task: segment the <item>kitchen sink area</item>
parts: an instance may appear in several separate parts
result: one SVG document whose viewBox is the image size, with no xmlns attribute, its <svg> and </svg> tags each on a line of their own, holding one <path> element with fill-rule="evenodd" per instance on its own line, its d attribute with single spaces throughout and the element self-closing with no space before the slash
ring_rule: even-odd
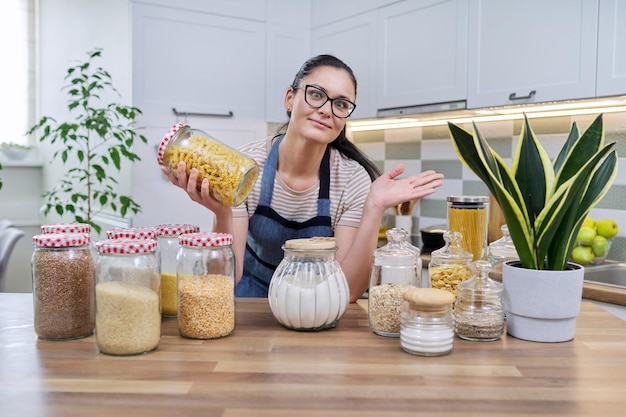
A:
<svg viewBox="0 0 626 417">
<path fill-rule="evenodd" d="M 599 265 L 585 266 L 583 293 L 583 297 L 585 298 L 618 305 L 626 306 L 626 262 L 606 261 Z"/>
</svg>

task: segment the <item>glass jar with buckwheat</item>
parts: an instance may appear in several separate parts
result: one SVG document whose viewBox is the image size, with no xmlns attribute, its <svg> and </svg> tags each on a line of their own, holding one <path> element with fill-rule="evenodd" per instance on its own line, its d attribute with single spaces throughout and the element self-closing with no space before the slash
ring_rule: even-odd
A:
<svg viewBox="0 0 626 417">
<path fill-rule="evenodd" d="M 429 271 L 429 287 L 448 291 L 457 297 L 458 286 L 460 283 L 470 278 L 472 274 L 469 265 L 472 261 L 473 257 L 472 253 L 466 251 L 461 244 L 462 240 L 462 236 L 460 232 L 450 232 L 448 231 L 444 233 L 445 246 L 431 253 L 431 260 L 428 267 Z"/>
</svg>

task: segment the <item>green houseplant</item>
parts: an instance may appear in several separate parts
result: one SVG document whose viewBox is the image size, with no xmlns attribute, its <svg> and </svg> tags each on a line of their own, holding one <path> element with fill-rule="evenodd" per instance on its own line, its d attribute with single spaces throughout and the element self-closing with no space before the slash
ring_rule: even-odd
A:
<svg viewBox="0 0 626 417">
<path fill-rule="evenodd" d="M 569 259 L 585 217 L 608 191 L 617 173 L 617 156 L 614 143 L 605 144 L 602 115 L 599 115 L 581 135 L 575 122 L 566 140 L 555 159 L 551 160 L 533 131 L 526 116 L 510 168 L 505 165 L 503 158 L 493 150 L 479 132 L 475 124 L 473 134 L 450 122 L 449 128 L 454 148 L 461 161 L 484 182 L 501 208 L 520 261 L 506 263 L 503 268 L 504 293 L 508 333 L 523 339 L 539 341 L 564 341 L 572 338 L 579 309 L 584 271 L 581 266 L 570 263 Z M 559 304 L 562 300 L 569 303 L 559 311 Z M 518 275 L 530 276 L 519 281 Z M 528 311 L 536 306 L 539 312 Z"/>
<path fill-rule="evenodd" d="M 57 149 L 53 155 L 53 161 L 60 159 L 64 166 L 69 166 L 66 175 L 60 179 L 53 189 L 44 193 L 44 214 L 49 214 L 53 209 L 59 215 L 70 214 L 75 222 L 90 224 L 99 234 L 103 228 L 94 221 L 94 215 L 103 211 L 110 211 L 123 217 L 130 213 L 138 213 L 142 208 L 131 197 L 119 194 L 116 189 L 118 181 L 110 172 L 111 167 L 120 172 L 123 159 L 131 163 L 141 158 L 131 150 L 136 140 L 147 144 L 147 139 L 136 131 L 134 127 L 136 117 L 142 112 L 137 108 L 114 103 L 102 103 L 104 96 L 120 95 L 112 84 L 111 75 L 100 66 L 95 66 L 93 61 L 102 55 L 101 48 L 88 52 L 88 60 L 68 68 L 65 79 L 66 83 L 63 88 L 68 94 L 68 109 L 73 119 L 60 123 L 51 117 L 44 116 L 28 133 L 40 132 L 39 141 L 57 144 Z"/>
</svg>

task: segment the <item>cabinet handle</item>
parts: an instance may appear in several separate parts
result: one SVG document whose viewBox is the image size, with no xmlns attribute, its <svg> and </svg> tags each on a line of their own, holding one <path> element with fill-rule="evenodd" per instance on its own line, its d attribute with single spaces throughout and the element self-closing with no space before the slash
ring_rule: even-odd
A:
<svg viewBox="0 0 626 417">
<path fill-rule="evenodd" d="M 231 110 L 227 113 L 222 114 L 210 113 L 185 112 L 181 112 L 176 110 L 176 108 L 172 108 L 173 113 L 177 116 L 187 117 L 189 116 L 210 117 L 218 117 L 229 118 L 234 116 L 234 114 Z"/>
<path fill-rule="evenodd" d="M 509 96 L 509 100 L 513 101 L 518 100 L 523 100 L 530 99 L 536 94 L 536 90 L 531 90 L 528 95 L 524 96 L 517 97 L 516 93 L 515 92 L 510 94 Z"/>
</svg>

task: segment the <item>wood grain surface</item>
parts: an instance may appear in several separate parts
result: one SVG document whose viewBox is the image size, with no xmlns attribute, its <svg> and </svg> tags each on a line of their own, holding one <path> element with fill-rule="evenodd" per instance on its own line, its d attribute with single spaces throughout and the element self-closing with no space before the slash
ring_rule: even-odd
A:
<svg viewBox="0 0 626 417">
<path fill-rule="evenodd" d="M 310 416 L 386 417 L 423 416 L 623 416 L 626 409 L 626 322 L 588 302 L 583 302 L 575 339 L 565 343 L 542 344 L 523 341 L 507 336 L 496 342 L 472 342 L 455 339 L 453 353 L 440 357 L 419 357 L 402 352 L 397 339 L 378 336 L 369 331 L 365 300 L 351 305 L 336 329 L 314 333 L 290 331 L 280 326 L 272 316 L 266 299 L 237 299 L 237 327 L 230 337 L 206 341 L 186 339 L 179 336 L 175 319 L 163 319 L 161 344 L 155 351 L 141 356 L 115 357 L 98 353 L 94 336 L 74 341 L 42 341 L 37 339 L 32 326 L 32 294 L 0 294 L 0 416 L 79 416 L 83 417 L 112 416 L 217 416 L 232 417 L 269 416 L 273 417 Z"/>
</svg>

